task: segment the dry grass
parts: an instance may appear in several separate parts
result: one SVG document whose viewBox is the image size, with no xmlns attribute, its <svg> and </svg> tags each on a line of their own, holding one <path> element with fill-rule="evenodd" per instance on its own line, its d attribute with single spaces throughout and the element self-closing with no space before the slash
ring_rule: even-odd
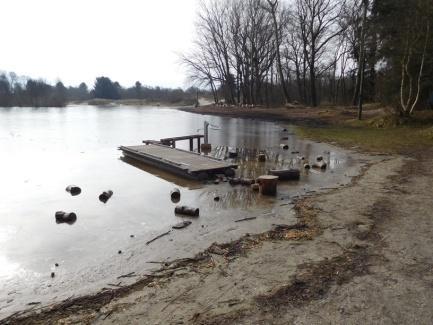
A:
<svg viewBox="0 0 433 325">
<path fill-rule="evenodd" d="M 412 117 L 401 117 L 391 113 L 384 108 L 379 110 L 372 109 L 366 112 L 364 120 L 359 121 L 352 117 L 345 120 L 338 119 L 334 119 L 335 122 L 322 127 L 308 127 L 300 126 L 298 129 L 301 136 L 315 140 L 326 142 L 334 142 L 345 147 L 358 147 L 362 150 L 370 152 L 391 153 L 406 153 L 424 149 L 433 145 L 433 111 L 424 111 L 416 112 Z M 338 114 L 342 115 L 343 110 Z"/>
</svg>

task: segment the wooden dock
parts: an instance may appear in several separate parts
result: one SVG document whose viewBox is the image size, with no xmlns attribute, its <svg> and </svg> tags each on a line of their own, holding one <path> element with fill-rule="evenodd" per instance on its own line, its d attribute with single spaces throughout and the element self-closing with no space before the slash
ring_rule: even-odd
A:
<svg viewBox="0 0 433 325">
<path fill-rule="evenodd" d="M 122 150 L 124 155 L 150 165 L 184 177 L 202 180 L 207 179 L 216 174 L 225 174 L 233 177 L 234 169 L 238 168 L 236 164 L 229 163 L 212 157 L 201 155 L 197 153 L 183 150 L 156 143 L 146 142 L 148 144 L 136 146 L 122 146 L 118 149 Z"/>
</svg>

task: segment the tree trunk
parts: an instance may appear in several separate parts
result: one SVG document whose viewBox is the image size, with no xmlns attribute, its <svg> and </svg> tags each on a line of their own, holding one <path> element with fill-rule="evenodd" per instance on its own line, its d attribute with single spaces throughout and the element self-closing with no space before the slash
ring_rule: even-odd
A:
<svg viewBox="0 0 433 325">
<path fill-rule="evenodd" d="M 316 84 L 315 65 L 315 61 L 314 52 L 313 51 L 310 66 L 310 82 L 311 102 L 311 106 L 316 107 L 318 106 L 316 88 Z"/>
<path fill-rule="evenodd" d="M 365 63 L 365 38 L 366 22 L 367 12 L 369 4 L 369 0 L 364 0 L 363 3 L 364 5 L 362 22 L 360 50 L 360 60 L 359 64 L 360 68 L 359 75 L 360 75 L 359 80 L 359 84 L 358 105 L 358 120 L 362 120 L 363 100 L 364 85 Z"/>
</svg>

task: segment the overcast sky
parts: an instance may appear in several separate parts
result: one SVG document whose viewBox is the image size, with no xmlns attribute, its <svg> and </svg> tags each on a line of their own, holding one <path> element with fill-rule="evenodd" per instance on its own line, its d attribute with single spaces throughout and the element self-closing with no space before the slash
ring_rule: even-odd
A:
<svg viewBox="0 0 433 325">
<path fill-rule="evenodd" d="M 67 85 L 77 85 L 83 80 L 91 86 L 96 76 L 107 76 L 125 86 L 132 85 L 137 79 L 146 85 L 157 85 L 175 87 L 186 85 L 184 72 L 179 65 L 177 53 L 190 49 L 194 31 L 194 22 L 197 4 L 197 0 L 1 0 L 0 11 L 0 70 L 13 71 L 20 75 L 25 75 L 36 78 L 42 78 L 50 82 L 60 79 Z"/>
</svg>

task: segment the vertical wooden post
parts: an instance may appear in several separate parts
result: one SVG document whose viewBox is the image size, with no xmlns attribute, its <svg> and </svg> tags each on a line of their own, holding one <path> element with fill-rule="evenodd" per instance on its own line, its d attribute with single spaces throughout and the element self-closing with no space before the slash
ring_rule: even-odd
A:
<svg viewBox="0 0 433 325">
<path fill-rule="evenodd" d="M 201 147 L 200 149 L 201 145 L 201 138 L 199 137 L 197 139 L 198 147 L 198 151 L 200 154 L 201 151 Z"/>
<path fill-rule="evenodd" d="M 260 188 L 261 194 L 275 196 L 277 192 L 277 190 L 278 176 L 265 175 L 258 177 L 258 183 L 260 184 Z"/>
<path fill-rule="evenodd" d="M 176 148 L 176 144 L 175 140 L 172 140 L 172 148 Z"/>
<path fill-rule="evenodd" d="M 190 138 L 189 141 L 190 151 L 193 151 L 193 138 Z"/>
</svg>

